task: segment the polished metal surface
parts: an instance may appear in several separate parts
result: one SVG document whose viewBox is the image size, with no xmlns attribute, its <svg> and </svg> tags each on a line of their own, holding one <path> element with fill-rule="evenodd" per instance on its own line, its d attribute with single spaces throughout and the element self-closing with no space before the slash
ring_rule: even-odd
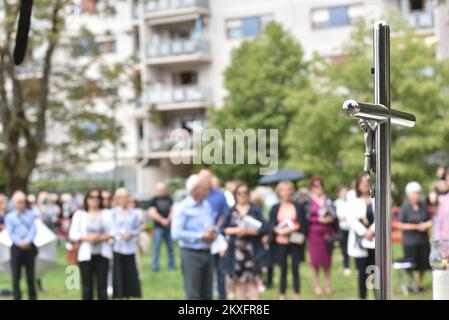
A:
<svg viewBox="0 0 449 320">
<path fill-rule="evenodd" d="M 354 100 L 346 100 L 341 108 L 349 116 L 359 119 L 359 125 L 364 133 L 365 152 L 364 171 L 370 185 L 371 194 L 375 199 L 375 257 L 377 270 L 374 280 L 374 287 L 376 291 L 376 300 L 388 300 L 392 298 L 391 270 L 392 269 L 391 234 L 391 166 L 390 127 L 391 123 L 407 127 L 413 127 L 416 122 L 416 117 L 412 114 L 396 110 L 390 108 L 390 29 L 388 23 L 381 21 L 374 24 L 374 43 L 373 47 L 374 75 L 374 103 L 358 102 Z M 374 171 L 376 176 L 374 187 L 371 182 L 371 175 Z"/>
<path fill-rule="evenodd" d="M 391 274 L 392 264 L 391 241 L 391 180 L 390 127 L 390 119 L 378 124 L 375 134 L 376 170 L 375 218 L 375 227 L 376 231 L 375 238 L 375 259 L 378 272 L 376 281 L 376 299 L 381 300 L 390 300 L 392 295 Z M 389 25 L 386 22 L 382 21 L 375 24 L 374 29 L 374 88 L 375 104 L 382 105 L 388 110 L 390 109 L 390 49 L 389 45 L 390 33 Z"/>
<path fill-rule="evenodd" d="M 375 104 L 363 102 L 358 102 L 352 99 L 344 102 L 342 108 L 345 113 L 349 116 L 359 119 L 371 121 L 383 122 L 390 119 L 391 123 L 402 126 L 407 127 L 413 127 L 416 122 L 415 116 L 409 113 L 393 109 L 389 109 L 381 104 Z"/>
</svg>

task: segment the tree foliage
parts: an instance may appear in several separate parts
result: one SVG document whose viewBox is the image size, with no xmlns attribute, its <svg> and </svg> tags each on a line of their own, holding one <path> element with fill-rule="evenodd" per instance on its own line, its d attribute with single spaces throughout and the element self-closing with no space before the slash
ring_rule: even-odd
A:
<svg viewBox="0 0 449 320">
<path fill-rule="evenodd" d="M 343 47 L 343 59 L 338 63 L 331 63 L 319 58 L 314 59 L 311 74 L 315 79 L 313 88 L 306 92 L 292 92 L 288 99 L 289 104 L 299 106 L 289 134 L 289 164 L 310 175 L 319 174 L 327 180 L 329 189 L 334 189 L 341 184 L 349 184 L 353 178 L 362 172 L 364 148 L 362 132 L 358 129 L 355 120 L 347 118 L 341 111 L 342 102 L 350 98 L 368 102 L 373 102 L 373 77 L 370 73 L 372 62 L 372 36 L 371 27 L 362 22 L 354 31 L 350 39 Z M 448 86 L 449 66 L 448 61 L 435 61 L 435 46 L 426 44 L 425 39 L 417 36 L 413 30 L 398 19 L 393 19 L 391 39 L 391 107 L 416 114 L 417 123 L 414 128 L 402 128 L 392 125 L 392 180 L 400 193 L 407 182 L 413 180 L 421 181 L 426 186 L 434 177 L 435 166 L 447 162 L 449 147 L 448 139 L 449 130 L 449 103 Z"/>
<path fill-rule="evenodd" d="M 367 102 L 374 101 L 372 66 L 372 26 L 362 22 L 353 28 L 350 39 L 342 45 L 342 58 L 337 62 L 315 55 L 309 63 L 303 62 L 303 52 L 300 45 L 281 26 L 274 24 L 267 28 L 266 32 L 256 38 L 245 42 L 233 52 L 231 63 L 225 73 L 225 85 L 228 92 L 223 108 L 211 114 L 211 126 L 222 131 L 226 128 L 279 128 L 281 166 L 296 168 L 308 176 L 319 175 L 324 178 L 327 191 L 333 193 L 339 185 L 349 185 L 356 176 L 362 173 L 364 150 L 363 135 L 354 119 L 348 118 L 341 110 L 342 103 L 349 98 Z M 449 150 L 449 62 L 435 60 L 435 46 L 419 35 L 400 18 L 391 17 L 391 107 L 416 114 L 417 122 L 415 128 L 402 128 L 392 125 L 392 179 L 397 195 L 408 181 L 417 180 L 426 187 L 433 179 L 436 165 L 448 165 Z M 258 166 L 246 165 L 215 165 L 214 169 L 223 180 L 238 178 L 254 183 L 258 177 Z"/>
<path fill-rule="evenodd" d="M 277 23 L 272 22 L 260 36 L 243 42 L 241 46 L 232 52 L 231 63 L 224 73 L 225 87 L 229 94 L 225 99 L 223 107 L 209 115 L 210 126 L 219 130 L 223 135 L 224 129 L 277 129 L 279 138 L 279 158 L 281 166 L 286 156 L 286 146 L 283 140 L 285 136 L 296 109 L 285 103 L 288 92 L 294 88 L 303 90 L 308 84 L 306 77 L 306 70 L 307 66 L 303 59 L 303 50 L 297 41 Z M 222 179 L 243 179 L 253 184 L 259 179 L 259 165 L 222 164 L 214 166 L 214 170 Z"/>
<path fill-rule="evenodd" d="M 117 139 L 111 133 L 119 132 L 120 128 L 108 114 L 97 109 L 96 104 L 101 97 L 102 85 L 89 71 L 92 65 L 100 60 L 99 55 L 77 59 L 75 45 L 77 39 L 92 36 L 87 29 L 81 28 L 77 35 L 67 33 L 66 22 L 68 8 L 74 4 L 72 0 L 42 0 L 34 3 L 28 54 L 22 66 L 14 66 L 12 56 L 19 1 L 1 1 L 0 10 L 6 18 L 1 20 L 2 32 L 0 39 L 0 116 L 2 124 L 2 132 L 1 141 L 3 145 L 2 165 L 5 170 L 6 193 L 10 193 L 17 189 L 26 189 L 30 175 L 37 165 L 38 158 L 44 150 L 58 154 L 57 160 L 62 164 L 75 160 L 88 160 L 89 156 L 97 152 L 105 142 Z M 48 128 L 59 128 L 58 137 Z M 105 5 L 105 13 L 110 14 L 110 5 Z M 62 53 L 57 60 L 58 53 Z"/>
</svg>

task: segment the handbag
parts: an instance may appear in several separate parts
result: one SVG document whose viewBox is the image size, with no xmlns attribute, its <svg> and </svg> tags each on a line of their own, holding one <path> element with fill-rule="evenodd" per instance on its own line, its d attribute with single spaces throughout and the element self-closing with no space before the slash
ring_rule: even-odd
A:
<svg viewBox="0 0 449 320">
<path fill-rule="evenodd" d="M 78 256 L 79 246 L 80 246 L 79 242 L 71 241 L 70 241 L 66 243 L 66 260 L 68 264 L 73 265 L 74 265 L 78 263 Z"/>
<path fill-rule="evenodd" d="M 355 244 L 360 248 L 365 249 L 374 249 L 374 242 L 371 242 L 367 240 L 362 236 L 360 236 L 356 234 Z"/>
<path fill-rule="evenodd" d="M 356 233 L 355 234 L 355 245 L 362 249 L 371 249 L 367 247 L 362 243 L 364 242 L 363 240 L 365 239 L 364 236 L 361 236 Z M 359 222 L 365 226 L 365 227 L 369 227 L 368 223 L 369 222 L 365 220 L 367 219 L 359 219 Z"/>
<path fill-rule="evenodd" d="M 328 248 L 330 251 L 334 249 L 336 247 L 340 246 L 343 240 L 343 236 L 341 232 L 339 232 L 332 236 L 327 235 L 327 237 L 325 237 L 326 244 Z"/>
<path fill-rule="evenodd" d="M 143 231 L 141 231 L 137 239 L 138 246 L 141 252 L 146 253 L 148 253 L 150 249 L 150 237 L 149 237 L 147 232 Z"/>
<path fill-rule="evenodd" d="M 80 241 L 68 241 L 65 246 L 66 250 L 66 260 L 68 264 L 73 265 L 78 264 L 78 253 L 80 245 Z M 80 216 L 78 228 L 80 229 L 81 225 L 81 218 Z"/>
<path fill-rule="evenodd" d="M 289 243 L 300 245 L 304 244 L 305 240 L 305 236 L 303 233 L 295 231 L 295 232 L 290 233 L 289 238 Z"/>
</svg>

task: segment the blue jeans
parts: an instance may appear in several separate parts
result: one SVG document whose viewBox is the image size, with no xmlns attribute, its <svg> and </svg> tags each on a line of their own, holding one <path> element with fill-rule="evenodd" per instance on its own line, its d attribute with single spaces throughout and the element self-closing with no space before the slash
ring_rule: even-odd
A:
<svg viewBox="0 0 449 320">
<path fill-rule="evenodd" d="M 173 243 L 170 232 L 170 228 L 155 227 L 154 231 L 153 240 L 152 266 L 152 270 L 154 271 L 159 269 L 159 254 L 161 243 L 164 239 L 166 243 L 168 251 L 168 266 L 171 270 L 175 268 L 175 264 L 173 248 Z"/>
</svg>

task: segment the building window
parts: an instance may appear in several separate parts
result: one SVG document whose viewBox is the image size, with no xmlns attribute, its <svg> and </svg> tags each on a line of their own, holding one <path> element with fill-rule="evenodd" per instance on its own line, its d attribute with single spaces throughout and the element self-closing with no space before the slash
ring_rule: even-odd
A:
<svg viewBox="0 0 449 320">
<path fill-rule="evenodd" d="M 411 11 L 423 11 L 425 8 L 425 0 L 409 0 L 409 6 Z"/>
<path fill-rule="evenodd" d="M 100 54 L 104 54 L 115 53 L 116 51 L 116 40 L 107 40 L 105 41 L 98 41 L 96 44 L 97 53 Z"/>
<path fill-rule="evenodd" d="M 82 38 L 73 45 L 73 52 L 74 56 L 89 56 L 93 55 L 93 44 L 91 40 L 91 39 L 86 38 Z"/>
<path fill-rule="evenodd" d="M 82 0 L 81 5 L 81 12 L 84 13 L 94 13 L 96 10 L 96 4 L 94 0 Z"/>
<path fill-rule="evenodd" d="M 91 141 L 95 140 L 98 134 L 99 129 L 100 131 L 100 127 L 97 123 L 93 122 L 87 122 L 80 125 L 81 132 L 86 140 Z"/>
<path fill-rule="evenodd" d="M 143 140 L 144 138 L 144 130 L 143 123 L 140 119 L 138 122 L 138 138 L 139 140 Z"/>
<path fill-rule="evenodd" d="M 95 54 L 101 54 L 116 53 L 116 39 L 101 41 L 94 41 L 90 39 L 86 38 L 82 38 L 73 45 L 73 52 L 75 56 L 92 56 Z"/>
<path fill-rule="evenodd" d="M 189 39 L 190 37 L 190 28 L 186 26 L 181 26 L 183 27 L 179 28 L 179 32 L 178 35 L 180 39 Z"/>
<path fill-rule="evenodd" d="M 177 86 L 198 85 L 198 72 L 192 71 L 184 71 L 186 72 L 182 72 L 174 73 L 172 75 L 172 80 L 174 85 Z"/>
<path fill-rule="evenodd" d="M 133 0 L 132 5 L 132 16 L 134 19 L 138 19 L 139 17 L 139 5 L 138 0 Z"/>
<path fill-rule="evenodd" d="M 134 27 L 133 30 L 133 41 L 134 55 L 138 56 L 140 51 L 140 40 L 139 29 L 138 27 Z"/>
<path fill-rule="evenodd" d="M 247 17 L 236 19 L 230 19 L 226 21 L 226 25 L 227 37 L 231 39 L 236 38 L 244 38 L 256 36 L 258 34 L 272 21 L 272 15 L 264 15 L 262 16 L 255 16 Z"/>
<path fill-rule="evenodd" d="M 363 7 L 360 5 L 347 5 L 345 6 L 339 6 L 324 8 L 312 9 L 311 15 L 312 27 L 315 29 L 319 29 L 336 27 L 347 26 L 356 22 L 362 18 L 363 14 Z"/>
<path fill-rule="evenodd" d="M 334 27 L 341 26 L 345 26 L 349 24 L 348 13 L 348 7 L 344 6 L 339 6 L 341 7 L 334 7 L 329 9 L 329 18 L 330 26 Z"/>
</svg>

